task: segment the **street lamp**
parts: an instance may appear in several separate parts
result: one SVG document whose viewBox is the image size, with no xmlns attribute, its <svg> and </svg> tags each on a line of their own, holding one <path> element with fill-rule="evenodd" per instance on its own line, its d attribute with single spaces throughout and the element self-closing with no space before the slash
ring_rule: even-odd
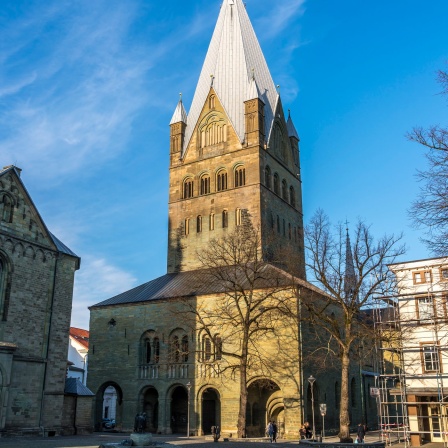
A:
<svg viewBox="0 0 448 448">
<path fill-rule="evenodd" d="M 190 434 L 190 390 L 192 386 L 190 382 L 190 381 L 186 384 L 188 396 L 187 403 L 187 438 L 189 438 Z"/>
<path fill-rule="evenodd" d="M 310 377 L 309 376 L 308 381 L 310 385 L 311 392 L 312 410 L 312 414 L 313 432 L 313 441 L 315 438 L 315 425 L 314 406 L 314 383 L 316 380 L 311 374 Z"/>
</svg>

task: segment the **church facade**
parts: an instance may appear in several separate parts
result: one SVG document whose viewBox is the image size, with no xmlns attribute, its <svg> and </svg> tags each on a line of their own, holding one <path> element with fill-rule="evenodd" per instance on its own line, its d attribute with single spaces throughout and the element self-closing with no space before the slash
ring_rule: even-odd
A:
<svg viewBox="0 0 448 448">
<path fill-rule="evenodd" d="M 74 276 L 80 265 L 80 259 L 48 230 L 21 179 L 21 170 L 13 165 L 0 170 L 0 436 L 17 435 L 57 435 L 72 431 L 73 427 L 67 428 L 64 421 L 65 407 L 65 386 L 67 363 L 67 354 Z"/>
<path fill-rule="evenodd" d="M 228 300 L 229 294 L 207 274 L 200 255 L 218 240 L 224 239 L 249 218 L 261 237 L 259 258 L 268 262 L 276 252 L 288 253 L 295 262 L 288 272 L 274 267 L 266 268 L 277 285 L 294 274 L 295 285 L 277 291 L 282 300 L 297 307 L 297 284 L 303 292 L 321 293 L 306 281 L 305 272 L 301 179 L 298 134 L 289 114 L 285 115 L 279 93 L 274 83 L 242 0 L 224 0 L 188 115 L 181 97 L 170 122 L 169 236 L 167 274 L 91 307 L 88 387 L 96 394 L 95 425 L 99 430 L 103 409 L 103 400 L 106 388 L 114 387 L 117 393 L 116 416 L 117 429 L 132 430 L 135 414 L 145 412 L 147 416 L 147 431 L 164 434 L 177 433 L 196 435 L 210 434 L 212 426 L 220 426 L 223 437 L 236 437 L 241 390 L 241 371 L 231 366 L 227 353 L 236 353 L 241 348 L 224 323 L 215 322 L 212 330 L 204 331 L 204 314 Z M 275 322 L 276 336 L 268 332 L 251 342 L 271 363 L 252 362 L 247 371 L 247 399 L 245 437 L 262 436 L 268 420 L 277 420 L 281 437 L 298 438 L 300 424 L 311 419 L 313 407 L 317 426 L 321 420 L 318 401 L 327 403 L 326 428 L 337 428 L 338 386 L 337 372 L 325 372 L 325 381 L 317 379 L 312 391 L 306 379 L 316 366 L 304 363 L 304 350 L 310 350 L 307 340 L 308 329 L 297 320 L 277 317 Z M 271 286 L 255 285 L 251 293 L 262 296 Z M 361 390 L 357 387 L 352 396 L 358 396 Z"/>
</svg>

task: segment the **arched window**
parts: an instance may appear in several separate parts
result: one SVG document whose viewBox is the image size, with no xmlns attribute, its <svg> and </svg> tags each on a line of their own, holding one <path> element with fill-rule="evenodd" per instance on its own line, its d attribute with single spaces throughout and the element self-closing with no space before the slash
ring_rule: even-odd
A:
<svg viewBox="0 0 448 448">
<path fill-rule="evenodd" d="M 227 189 L 227 172 L 224 170 L 222 170 L 218 172 L 217 177 L 217 181 L 216 183 L 217 187 L 217 191 L 222 191 Z"/>
<path fill-rule="evenodd" d="M 265 169 L 265 184 L 268 189 L 270 189 L 272 188 L 271 181 L 271 170 L 269 166 L 266 166 Z"/>
<path fill-rule="evenodd" d="M 185 179 L 183 186 L 183 198 L 185 199 L 192 198 L 193 196 L 193 187 L 194 185 L 192 177 L 187 179 Z"/>
<path fill-rule="evenodd" d="M 286 202 L 288 199 L 288 194 L 287 183 L 285 179 L 283 179 L 282 184 L 282 197 Z"/>
<path fill-rule="evenodd" d="M 218 334 L 215 338 L 215 360 L 221 360 L 222 358 L 222 339 Z"/>
<path fill-rule="evenodd" d="M 172 356 L 171 357 L 173 362 L 178 363 L 180 359 L 180 347 L 179 338 L 178 336 L 174 336 L 172 341 L 171 352 Z"/>
<path fill-rule="evenodd" d="M 7 321 L 8 295 L 9 293 L 7 284 L 8 280 L 8 266 L 5 260 L 0 257 L 0 320 Z"/>
<path fill-rule="evenodd" d="M 153 341 L 154 361 L 156 363 L 158 363 L 160 359 L 160 343 L 159 338 L 155 337 Z"/>
<path fill-rule="evenodd" d="M 351 383 L 350 394 L 351 392 L 351 405 L 352 407 L 356 407 L 357 403 L 356 396 L 357 391 L 356 388 L 356 382 L 355 378 L 352 378 Z"/>
<path fill-rule="evenodd" d="M 235 171 L 235 187 L 240 187 L 245 185 L 245 168 L 243 167 L 238 167 Z"/>
<path fill-rule="evenodd" d="M 188 336 L 186 335 L 185 334 L 182 338 L 182 362 L 186 363 L 187 362 L 188 362 L 189 349 L 188 344 Z"/>
<path fill-rule="evenodd" d="M 197 229 L 197 233 L 201 233 L 202 231 L 202 216 L 198 215 L 200 216 L 197 216 L 197 223 L 196 221 L 197 227 L 196 225 Z"/>
<path fill-rule="evenodd" d="M 239 226 L 242 224 L 242 210 L 238 208 L 237 210 L 236 208 L 236 217 L 235 215 L 236 221 L 236 225 Z"/>
<path fill-rule="evenodd" d="M 150 339 L 146 339 L 145 342 L 145 361 L 146 363 L 150 363 L 151 361 L 151 343 Z"/>
<path fill-rule="evenodd" d="M 277 173 L 275 173 L 274 176 L 274 193 L 278 195 L 279 195 L 279 177 Z"/>
<path fill-rule="evenodd" d="M 296 205 L 296 200 L 295 191 L 293 187 L 294 186 L 290 186 L 290 202 L 291 206 L 295 207 Z"/>
<path fill-rule="evenodd" d="M 222 226 L 223 228 L 227 228 L 228 226 L 228 211 L 226 210 L 225 209 L 222 213 Z"/>
<path fill-rule="evenodd" d="M 200 186 L 200 193 L 201 195 L 205 195 L 210 193 L 210 177 L 207 175 L 205 175 L 201 177 Z"/>
<path fill-rule="evenodd" d="M 203 339 L 203 344 L 202 348 L 203 354 L 203 361 L 210 361 L 212 356 L 212 346 L 210 338 L 208 336 L 204 336 Z"/>
<path fill-rule="evenodd" d="M 215 108 L 215 97 L 214 95 L 210 95 L 209 100 L 209 108 L 211 109 Z"/>
<path fill-rule="evenodd" d="M 10 223 L 12 223 L 13 215 L 13 203 L 11 199 L 8 195 L 4 194 L 2 199 L 0 202 L 0 219 L 5 222 Z"/>
</svg>

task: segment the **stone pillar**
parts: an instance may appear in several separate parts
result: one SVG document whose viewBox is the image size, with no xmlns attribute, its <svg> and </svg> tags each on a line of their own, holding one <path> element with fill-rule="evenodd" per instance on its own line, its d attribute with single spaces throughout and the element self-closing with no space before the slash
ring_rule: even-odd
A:
<svg viewBox="0 0 448 448">
<path fill-rule="evenodd" d="M 169 408 L 171 400 L 164 398 L 159 398 L 158 419 L 158 424 L 157 433 L 166 434 L 170 434 L 172 433 L 170 421 L 170 412 Z"/>
</svg>

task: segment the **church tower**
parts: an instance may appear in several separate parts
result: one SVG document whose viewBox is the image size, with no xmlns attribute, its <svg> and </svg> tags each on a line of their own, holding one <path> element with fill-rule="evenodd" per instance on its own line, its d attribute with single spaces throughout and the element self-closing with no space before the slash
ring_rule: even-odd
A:
<svg viewBox="0 0 448 448">
<path fill-rule="evenodd" d="M 263 244 L 263 256 L 268 259 L 274 246 L 287 248 L 298 255 L 297 270 L 300 277 L 305 278 L 302 203 L 298 134 L 290 116 L 286 120 L 280 98 L 242 0 L 224 0 L 198 82 L 188 116 L 180 99 L 170 123 L 170 169 L 168 273 L 194 270 L 200 268 L 197 253 L 214 238 L 220 238 L 240 224 L 244 215 L 249 214 L 255 226 L 260 226 Z"/>
</svg>

